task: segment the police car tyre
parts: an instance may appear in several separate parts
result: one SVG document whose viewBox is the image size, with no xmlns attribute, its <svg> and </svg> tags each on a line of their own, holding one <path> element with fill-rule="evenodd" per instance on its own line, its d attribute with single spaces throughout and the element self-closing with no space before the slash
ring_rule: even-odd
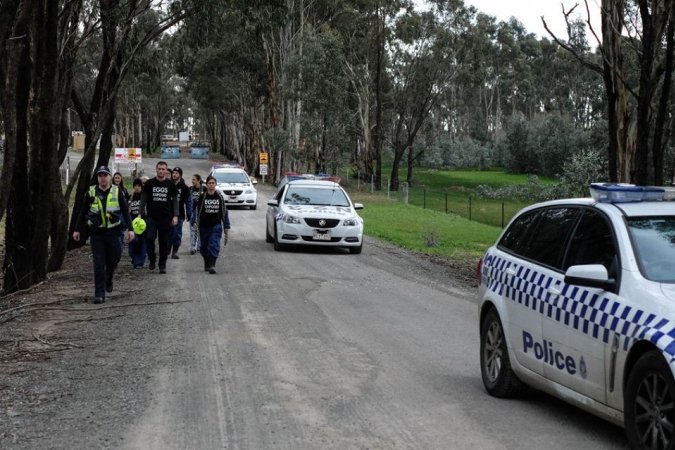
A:
<svg viewBox="0 0 675 450">
<path fill-rule="evenodd" d="M 257 208 L 257 203 L 249 207 L 251 211 L 252 210 L 256 210 Z"/>
<path fill-rule="evenodd" d="M 518 379 L 511 366 L 503 327 L 495 309 L 491 308 L 486 315 L 481 325 L 480 344 L 480 356 L 481 374 L 484 386 L 490 395 L 504 398 L 520 396 L 528 387 Z"/>
<path fill-rule="evenodd" d="M 267 243 L 271 243 L 274 242 L 274 237 L 271 236 L 266 226 L 266 241 Z"/>
<path fill-rule="evenodd" d="M 363 243 L 357 247 L 349 247 L 349 250 L 350 254 L 360 254 L 362 251 Z"/>
<path fill-rule="evenodd" d="M 659 351 L 653 350 L 642 356 L 636 363 L 629 376 L 624 399 L 624 420 L 627 437 L 633 449 L 675 449 L 675 382 L 669 367 Z"/>
</svg>

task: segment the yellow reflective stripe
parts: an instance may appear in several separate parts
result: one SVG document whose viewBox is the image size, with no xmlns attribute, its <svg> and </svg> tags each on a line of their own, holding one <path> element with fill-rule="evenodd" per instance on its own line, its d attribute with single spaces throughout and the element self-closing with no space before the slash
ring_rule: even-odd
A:
<svg viewBox="0 0 675 450">
<path fill-rule="evenodd" d="M 100 198 L 96 194 L 96 185 L 90 187 L 89 194 L 94 200 L 90 206 L 90 211 L 95 214 L 100 214 L 101 218 L 101 228 L 110 228 L 118 226 L 121 222 L 121 218 L 118 214 L 118 220 L 110 224 L 107 219 L 107 215 L 103 213 L 104 209 Z M 119 190 L 117 186 L 113 185 L 108 193 L 106 200 L 107 205 L 106 212 L 114 212 L 116 213 L 120 211 L 119 194 Z"/>
</svg>

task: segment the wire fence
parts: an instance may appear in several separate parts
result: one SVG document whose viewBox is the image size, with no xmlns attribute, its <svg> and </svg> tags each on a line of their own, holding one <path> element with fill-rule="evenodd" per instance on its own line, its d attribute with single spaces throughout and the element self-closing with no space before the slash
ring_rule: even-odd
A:
<svg viewBox="0 0 675 450">
<path fill-rule="evenodd" d="M 520 200 L 510 200 L 479 198 L 463 186 L 449 186 L 442 190 L 429 188 L 424 186 L 416 186 L 410 187 L 407 183 L 401 182 L 398 190 L 391 190 L 389 179 L 383 177 L 381 190 L 376 190 L 374 181 L 366 182 L 358 178 L 351 178 L 347 177 L 341 179 L 341 184 L 348 189 L 385 197 L 391 201 L 395 201 L 462 217 L 469 220 L 503 228 L 518 211 L 531 202 Z"/>
</svg>

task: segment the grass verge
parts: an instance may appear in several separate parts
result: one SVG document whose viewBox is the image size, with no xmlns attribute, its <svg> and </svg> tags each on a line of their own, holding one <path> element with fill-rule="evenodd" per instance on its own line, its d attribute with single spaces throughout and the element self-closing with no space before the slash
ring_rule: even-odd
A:
<svg viewBox="0 0 675 450">
<path fill-rule="evenodd" d="M 365 233 L 409 250 L 416 251 L 428 256 L 439 257 L 446 260 L 456 267 L 462 267 L 466 270 L 474 270 L 478 260 L 489 246 L 492 245 L 501 232 L 501 228 L 476 222 L 454 215 L 388 200 L 379 195 L 374 195 L 355 192 L 352 196 L 353 201 L 363 203 L 366 207 L 358 213 L 365 219 Z M 463 274 L 465 278 L 469 274 Z"/>
</svg>

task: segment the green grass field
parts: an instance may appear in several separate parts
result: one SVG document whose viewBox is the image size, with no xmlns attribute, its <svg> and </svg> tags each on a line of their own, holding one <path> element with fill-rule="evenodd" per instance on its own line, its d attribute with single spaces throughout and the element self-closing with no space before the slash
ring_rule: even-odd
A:
<svg viewBox="0 0 675 450">
<path fill-rule="evenodd" d="M 480 171 L 476 170 L 444 171 L 432 169 L 424 169 L 418 168 L 413 171 L 413 180 L 415 187 L 425 186 L 430 189 L 436 189 L 441 190 L 455 186 L 460 186 L 467 190 L 475 189 L 480 185 L 486 185 L 494 187 L 517 184 L 525 184 L 528 179 L 528 175 L 524 174 L 512 174 L 496 170 L 490 170 Z M 554 179 L 546 177 L 539 177 L 541 184 L 552 184 L 556 182 Z M 401 171 L 399 176 L 401 180 L 405 180 L 406 173 Z"/>
<path fill-rule="evenodd" d="M 501 232 L 500 228 L 469 221 L 453 214 L 446 214 L 431 210 L 425 210 L 418 207 L 399 203 L 370 201 L 362 196 L 355 196 L 356 200 L 363 202 L 366 206 L 360 213 L 364 219 L 366 233 L 405 248 L 432 255 L 441 256 L 457 259 L 478 259 Z"/>
<path fill-rule="evenodd" d="M 361 185 L 362 189 L 357 191 L 352 183 L 349 190 L 353 201 L 362 203 L 366 206 L 360 213 L 365 222 L 365 233 L 404 248 L 456 261 L 464 261 L 466 266 L 471 266 L 497 238 L 506 224 L 517 211 L 534 202 L 523 200 L 501 200 L 479 199 L 472 194 L 480 184 L 495 187 L 511 184 L 525 184 L 528 179 L 527 175 L 517 175 L 496 171 L 444 171 L 417 169 L 414 174 L 414 187 L 410 189 L 409 204 L 402 203 L 400 192 L 368 192 L 368 185 Z M 542 185 L 555 183 L 554 179 L 541 179 Z"/>
</svg>

